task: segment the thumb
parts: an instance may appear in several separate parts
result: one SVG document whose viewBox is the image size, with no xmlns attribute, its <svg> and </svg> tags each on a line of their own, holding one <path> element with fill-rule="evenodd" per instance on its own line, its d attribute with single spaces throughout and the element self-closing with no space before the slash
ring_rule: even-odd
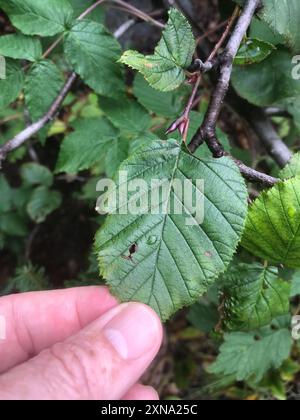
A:
<svg viewBox="0 0 300 420">
<path fill-rule="evenodd" d="M 0 376 L 0 399 L 53 399 L 93 399 L 112 400 L 122 398 L 139 379 L 152 361 L 159 349 L 162 339 L 162 326 L 156 314 L 147 306 L 137 303 L 130 303 L 121 305 L 111 310 L 74 336 L 42 352 L 38 356 Z"/>
</svg>

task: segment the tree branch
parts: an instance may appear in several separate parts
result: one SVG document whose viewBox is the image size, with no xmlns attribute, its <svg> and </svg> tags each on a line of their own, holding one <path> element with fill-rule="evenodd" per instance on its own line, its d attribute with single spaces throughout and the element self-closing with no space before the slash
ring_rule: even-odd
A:
<svg viewBox="0 0 300 420">
<path fill-rule="evenodd" d="M 235 111 L 239 115 L 247 121 L 258 137 L 260 141 L 265 147 L 268 153 L 281 168 L 285 166 L 290 161 L 292 154 L 290 150 L 280 137 L 266 114 L 264 110 L 253 105 L 238 96 L 232 88 L 229 92 L 226 101 Z"/>
<path fill-rule="evenodd" d="M 280 180 L 271 176 L 265 174 L 247 166 L 245 164 L 238 160 L 234 158 L 228 154 L 235 162 L 239 168 L 240 171 L 244 178 L 248 180 L 249 182 L 260 183 L 266 187 L 273 187 L 274 185 L 280 181 Z"/>
<path fill-rule="evenodd" d="M 194 153 L 199 146 L 205 141 L 206 142 L 214 157 L 219 158 L 224 155 L 224 149 L 217 139 L 216 132 L 217 121 L 221 110 L 222 105 L 229 87 L 232 71 L 234 59 L 237 53 L 243 38 L 250 24 L 254 14 L 260 2 L 259 0 L 247 0 L 246 4 L 234 30 L 229 40 L 225 50 L 222 56 L 220 75 L 217 85 L 212 95 L 208 110 L 203 123 L 192 140 L 189 146 L 190 151 Z"/>
</svg>

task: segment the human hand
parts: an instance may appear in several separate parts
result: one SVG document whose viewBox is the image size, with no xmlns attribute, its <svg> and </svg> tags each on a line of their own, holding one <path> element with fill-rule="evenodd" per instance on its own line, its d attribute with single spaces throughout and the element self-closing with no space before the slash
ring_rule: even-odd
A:
<svg viewBox="0 0 300 420">
<path fill-rule="evenodd" d="M 27 400 L 72 400 L 83 399 L 114 400 L 118 399 L 137 400 L 154 400 L 159 398 L 153 388 L 140 385 L 137 382 L 158 352 L 162 339 L 162 327 L 157 315 L 147 306 L 136 303 L 132 303 L 119 305 L 105 287 L 85 287 L 67 290 L 31 293 L 2 297 L 0 301 L 0 318 L 6 322 L 6 339 L 0 341 L 0 399 Z"/>
</svg>

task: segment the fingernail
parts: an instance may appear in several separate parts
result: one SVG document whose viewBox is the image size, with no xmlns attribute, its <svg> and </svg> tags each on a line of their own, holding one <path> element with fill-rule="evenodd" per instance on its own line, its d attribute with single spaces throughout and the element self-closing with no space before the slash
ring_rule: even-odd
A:
<svg viewBox="0 0 300 420">
<path fill-rule="evenodd" d="M 156 349 L 160 344 L 161 340 L 161 326 L 157 316 L 151 309 L 144 305 L 137 303 L 131 303 L 129 304 L 125 304 L 123 309 L 117 313 L 115 317 L 108 322 L 104 327 L 103 333 L 107 339 L 124 360 L 134 360 L 139 358 L 154 348 Z"/>
</svg>

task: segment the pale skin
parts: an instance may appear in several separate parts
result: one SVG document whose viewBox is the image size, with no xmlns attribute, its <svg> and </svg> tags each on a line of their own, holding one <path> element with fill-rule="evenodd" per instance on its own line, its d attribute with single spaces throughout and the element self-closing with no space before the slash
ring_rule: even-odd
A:
<svg viewBox="0 0 300 420">
<path fill-rule="evenodd" d="M 10 399 L 15 400 L 130 400 L 158 400 L 158 395 L 154 389 L 137 383 L 158 353 L 162 340 L 162 328 L 159 318 L 149 307 L 138 303 L 120 304 L 113 298 L 105 287 L 84 287 L 66 290 L 31 293 L 9 296 L 0 298 L 0 317 L 6 324 L 6 339 L 0 339 L 0 400 Z"/>
</svg>

